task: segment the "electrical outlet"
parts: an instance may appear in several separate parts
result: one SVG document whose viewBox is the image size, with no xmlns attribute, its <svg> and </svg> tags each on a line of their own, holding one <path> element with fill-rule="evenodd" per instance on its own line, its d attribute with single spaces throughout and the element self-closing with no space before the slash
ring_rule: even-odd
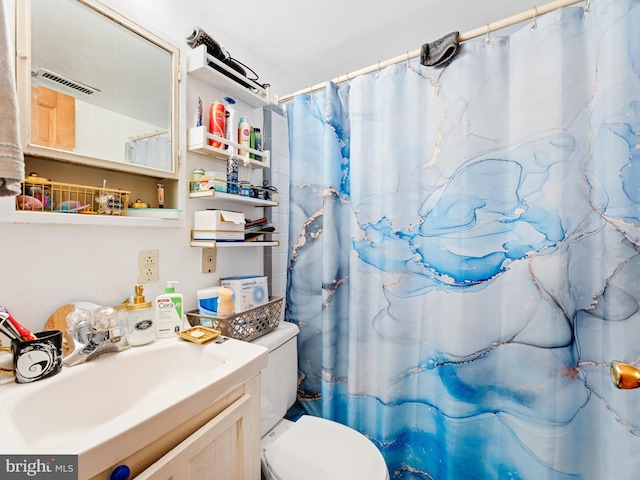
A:
<svg viewBox="0 0 640 480">
<path fill-rule="evenodd" d="M 159 250 L 141 250 L 138 254 L 138 283 L 148 283 L 158 281 L 159 263 Z"/>
<path fill-rule="evenodd" d="M 202 248 L 202 273 L 212 273 L 216 271 L 216 258 L 217 253 L 215 248 Z"/>
</svg>

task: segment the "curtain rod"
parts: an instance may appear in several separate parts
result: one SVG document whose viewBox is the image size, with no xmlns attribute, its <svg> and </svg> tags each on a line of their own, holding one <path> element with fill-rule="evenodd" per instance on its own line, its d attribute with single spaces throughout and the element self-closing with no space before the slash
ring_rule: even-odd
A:
<svg viewBox="0 0 640 480">
<path fill-rule="evenodd" d="M 458 35 L 458 42 L 462 42 L 474 38 L 529 20 L 534 19 L 538 16 L 548 13 L 557 9 L 579 3 L 586 0 L 556 0 L 539 7 L 534 7 L 529 10 L 495 22 Z M 418 57 L 422 54 L 420 48 L 381 62 L 335 78 L 330 81 L 335 83 L 339 83 L 350 80 L 358 76 L 376 71 L 382 68 Z M 297 95 L 310 93 L 322 89 L 327 85 L 325 81 L 302 90 L 280 97 L 276 97 L 277 103 L 283 103 L 290 100 Z M 590 0 L 587 0 L 587 10 Z"/>
</svg>

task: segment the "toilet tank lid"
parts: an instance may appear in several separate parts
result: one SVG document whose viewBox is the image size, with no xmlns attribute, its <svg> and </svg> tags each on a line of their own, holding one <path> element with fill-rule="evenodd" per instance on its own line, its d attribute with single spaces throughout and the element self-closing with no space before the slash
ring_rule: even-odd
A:
<svg viewBox="0 0 640 480">
<path fill-rule="evenodd" d="M 276 348 L 282 345 L 289 340 L 295 337 L 299 332 L 298 326 L 290 322 L 285 321 L 281 321 L 276 329 L 252 341 L 252 343 L 260 345 L 265 347 L 272 351 Z"/>
<path fill-rule="evenodd" d="M 355 478 L 365 478 L 369 480 L 388 480 L 388 470 L 382 454 L 370 440 L 355 430 L 336 422 L 304 414 L 274 442 L 267 447 L 263 454 L 270 468 L 283 480 L 296 480 L 302 478 L 309 480 L 318 480 L 330 478 L 334 480 L 351 480 Z"/>
</svg>

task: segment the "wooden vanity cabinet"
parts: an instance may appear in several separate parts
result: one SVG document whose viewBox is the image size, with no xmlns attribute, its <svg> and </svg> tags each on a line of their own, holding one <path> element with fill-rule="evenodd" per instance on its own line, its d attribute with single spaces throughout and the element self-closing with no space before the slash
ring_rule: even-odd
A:
<svg viewBox="0 0 640 480">
<path fill-rule="evenodd" d="M 260 373 L 223 397 L 213 400 L 208 408 L 194 415 L 176 428 L 156 439 L 149 439 L 147 446 L 115 464 L 108 470 L 92 478 L 107 479 L 118 465 L 127 465 L 131 470 L 131 478 L 139 480 L 209 480 L 213 479 L 236 480 L 260 480 Z"/>
</svg>

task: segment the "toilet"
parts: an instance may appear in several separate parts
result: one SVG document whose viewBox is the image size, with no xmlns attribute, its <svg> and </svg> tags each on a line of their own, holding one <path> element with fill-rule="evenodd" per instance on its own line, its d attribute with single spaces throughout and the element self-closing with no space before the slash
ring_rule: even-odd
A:
<svg viewBox="0 0 640 480">
<path fill-rule="evenodd" d="M 295 402 L 297 390 L 297 344 L 298 326 L 289 322 L 281 322 L 275 330 L 252 341 L 269 349 L 268 366 L 262 371 L 261 426 L 261 450 L 262 479 L 267 480 L 350 480 L 358 479 L 375 480 L 389 480 L 388 469 L 381 453 L 370 440 L 355 430 L 339 423 L 309 415 L 302 415 L 297 421 L 293 422 L 284 418 L 287 411 Z"/>
</svg>

